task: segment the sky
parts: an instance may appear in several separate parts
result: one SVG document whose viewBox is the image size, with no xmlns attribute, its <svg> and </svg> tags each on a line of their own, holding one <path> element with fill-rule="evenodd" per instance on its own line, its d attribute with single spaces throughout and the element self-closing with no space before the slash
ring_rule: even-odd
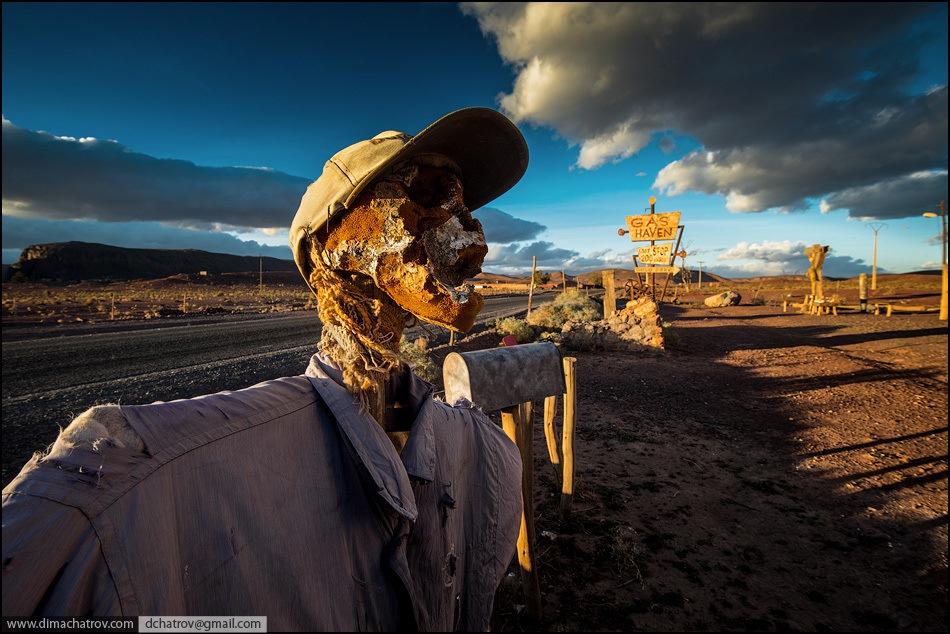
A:
<svg viewBox="0 0 950 634">
<path fill-rule="evenodd" d="M 2 2 L 2 262 L 13 264 L 28 245 L 75 240 L 136 248 L 186 249 L 291 259 L 287 232 L 303 193 L 336 151 L 389 129 L 414 134 L 445 114 L 469 106 L 492 107 L 508 116 L 526 137 L 530 158 L 526 174 L 511 190 L 473 213 L 482 223 L 489 246 L 484 272 L 525 275 L 533 268 L 576 275 L 603 268 L 633 268 L 636 251 L 650 244 L 617 234 L 631 216 L 665 212 L 680 211 L 679 264 L 732 278 L 805 273 L 809 265 L 803 250 L 816 243 L 830 247 L 822 273 L 834 278 L 875 272 L 884 275 L 941 267 L 941 221 L 921 214 L 939 212 L 948 192 L 947 3 L 357 3 L 92 3 Z"/>
</svg>

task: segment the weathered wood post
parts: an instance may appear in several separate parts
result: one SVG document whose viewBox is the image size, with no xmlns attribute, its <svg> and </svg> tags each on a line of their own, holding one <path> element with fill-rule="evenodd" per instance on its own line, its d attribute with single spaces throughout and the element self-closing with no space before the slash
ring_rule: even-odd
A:
<svg viewBox="0 0 950 634">
<path fill-rule="evenodd" d="M 864 313 L 867 312 L 868 298 L 868 281 L 866 273 L 861 273 L 859 277 L 859 300 L 860 312 Z"/>
<path fill-rule="evenodd" d="M 562 472 L 556 432 L 554 423 L 556 418 L 558 395 L 545 397 L 544 404 L 543 421 L 545 437 L 550 460 L 555 470 L 558 482 L 562 480 Z"/>
<path fill-rule="evenodd" d="M 534 284 L 536 268 L 536 256 L 533 256 L 533 262 L 529 290 L 528 304 L 526 317 L 530 316 L 532 305 L 532 300 Z"/>
<path fill-rule="evenodd" d="M 574 456 L 573 447 L 576 411 L 576 389 L 575 369 L 576 357 L 565 357 L 563 361 L 565 376 L 566 391 L 564 395 L 564 418 L 562 428 L 562 451 L 563 455 L 562 484 L 562 493 L 560 507 L 560 515 L 563 521 L 570 517 L 574 490 Z"/>
<path fill-rule="evenodd" d="M 523 467 L 522 474 L 522 485 L 523 505 L 522 518 L 517 545 L 518 558 L 522 576 L 522 583 L 526 594 L 527 612 L 533 619 L 540 620 L 542 615 L 540 585 L 536 562 L 534 511 L 533 426 L 531 406 L 526 403 L 503 409 L 501 413 L 503 430 L 517 445 L 521 451 Z"/>
<path fill-rule="evenodd" d="M 605 290 L 604 301 L 604 317 L 605 319 L 613 315 L 616 310 L 616 300 L 614 284 L 614 270 L 605 270 L 602 275 L 602 279 Z"/>
</svg>

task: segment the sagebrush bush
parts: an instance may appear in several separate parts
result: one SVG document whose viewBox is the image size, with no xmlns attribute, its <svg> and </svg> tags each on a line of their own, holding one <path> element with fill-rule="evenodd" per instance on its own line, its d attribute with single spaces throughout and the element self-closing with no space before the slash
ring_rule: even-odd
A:
<svg viewBox="0 0 950 634">
<path fill-rule="evenodd" d="M 417 376 L 431 383 L 436 383 L 440 378 L 440 372 L 431 359 L 428 352 L 428 341 L 424 336 L 411 341 L 403 335 L 400 341 L 400 356 L 402 360 L 411 366 Z"/>
<path fill-rule="evenodd" d="M 554 300 L 531 312 L 526 319 L 529 325 L 552 331 L 560 331 L 567 321 L 579 322 L 600 320 L 602 316 L 602 308 L 600 304 L 586 295 L 575 290 L 562 293 Z"/>
<path fill-rule="evenodd" d="M 495 332 L 502 336 L 514 335 L 519 343 L 526 343 L 534 340 L 535 335 L 533 330 L 525 320 L 512 317 L 496 320 L 494 327 Z"/>
</svg>

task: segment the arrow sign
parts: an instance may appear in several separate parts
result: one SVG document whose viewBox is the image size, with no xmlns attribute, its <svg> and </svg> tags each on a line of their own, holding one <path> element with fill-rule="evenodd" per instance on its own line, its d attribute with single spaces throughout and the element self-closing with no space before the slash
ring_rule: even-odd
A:
<svg viewBox="0 0 950 634">
<path fill-rule="evenodd" d="M 635 272 L 640 273 L 666 273 L 675 275 L 676 273 L 680 272 L 681 268 L 675 265 L 663 266 L 641 267 L 635 267 Z"/>
</svg>

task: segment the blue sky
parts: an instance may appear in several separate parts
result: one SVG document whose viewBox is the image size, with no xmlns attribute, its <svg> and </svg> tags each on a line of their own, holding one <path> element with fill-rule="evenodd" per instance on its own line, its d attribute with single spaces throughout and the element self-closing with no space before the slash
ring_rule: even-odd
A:
<svg viewBox="0 0 950 634">
<path fill-rule="evenodd" d="M 631 268 L 638 243 L 617 235 L 627 216 L 648 213 L 650 196 L 656 196 L 656 212 L 680 211 L 687 266 L 732 277 L 805 273 L 804 248 L 816 243 L 830 246 L 823 273 L 837 278 L 871 272 L 876 228 L 878 273 L 916 271 L 941 265 L 940 221 L 921 217 L 947 199 L 947 3 L 35 3 L 3 2 L 2 262 L 13 263 L 30 244 L 75 240 L 141 248 L 183 248 L 291 259 L 286 233 L 304 191 L 335 151 L 388 129 L 416 133 L 447 112 L 474 105 L 496 108 L 516 122 L 529 144 L 528 172 L 513 189 L 477 212 L 491 247 L 483 270 L 511 274 L 529 273 L 534 256 L 540 269 L 575 274 L 603 268 Z"/>
</svg>

